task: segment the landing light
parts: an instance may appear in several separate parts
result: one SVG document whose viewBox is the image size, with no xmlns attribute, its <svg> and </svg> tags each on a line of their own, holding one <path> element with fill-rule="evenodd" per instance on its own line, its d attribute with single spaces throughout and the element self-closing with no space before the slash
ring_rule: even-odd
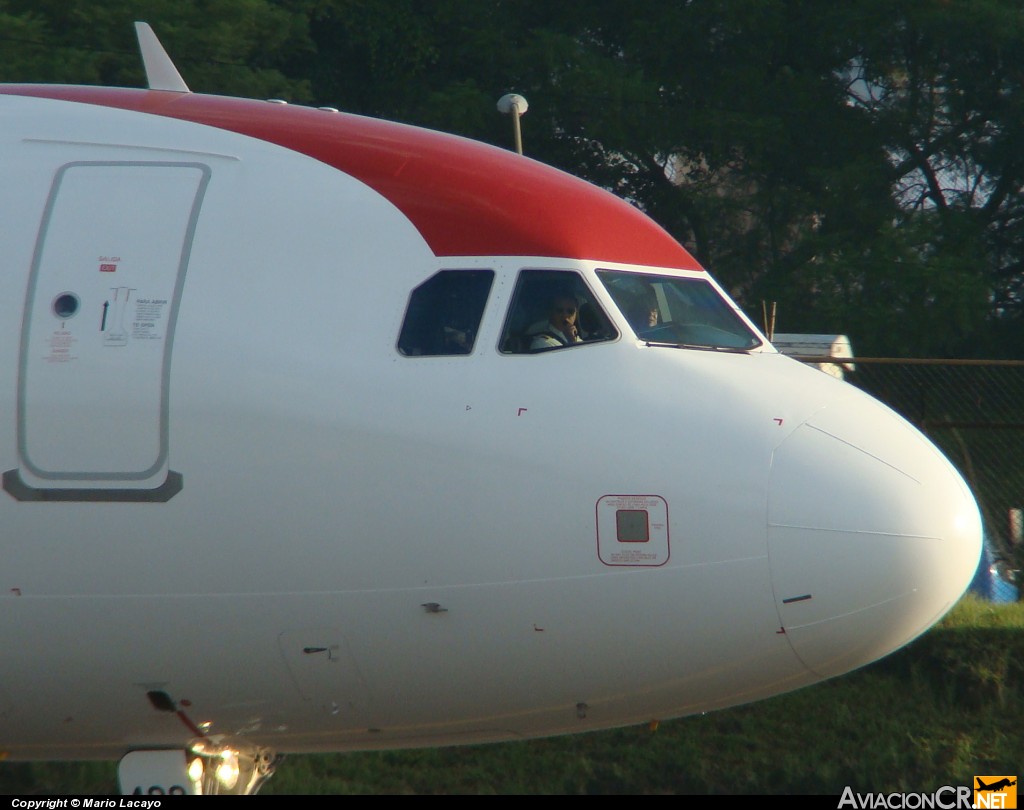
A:
<svg viewBox="0 0 1024 810">
<path fill-rule="evenodd" d="M 195 787 L 198 787 L 203 777 L 205 769 L 202 760 L 198 755 L 192 759 L 188 767 L 188 777 Z"/>
<path fill-rule="evenodd" d="M 200 795 L 233 794 L 245 795 L 253 793 L 273 772 L 276 760 L 272 752 L 267 749 L 254 746 L 245 741 L 237 739 L 230 741 L 223 737 L 207 737 L 194 740 L 188 747 L 188 775 L 195 793 Z"/>
<path fill-rule="evenodd" d="M 238 760 L 238 753 L 231 749 L 223 749 L 220 754 L 221 761 L 216 768 L 216 778 L 222 785 L 230 790 L 236 786 L 240 772 Z"/>
</svg>

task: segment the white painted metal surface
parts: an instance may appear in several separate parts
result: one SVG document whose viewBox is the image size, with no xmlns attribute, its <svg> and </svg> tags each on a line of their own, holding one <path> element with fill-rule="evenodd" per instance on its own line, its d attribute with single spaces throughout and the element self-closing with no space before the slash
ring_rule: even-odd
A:
<svg viewBox="0 0 1024 810">
<path fill-rule="evenodd" d="M 284 752 L 447 744 L 582 731 L 710 710 L 777 694 L 868 663 L 921 634 L 961 596 L 981 551 L 978 509 L 962 480 L 942 455 L 907 423 L 856 389 L 777 354 L 767 344 L 744 352 L 677 348 L 640 341 L 595 272 L 604 269 L 706 278 L 702 270 L 638 266 L 581 247 L 549 256 L 461 254 L 446 248 L 408 199 L 447 200 L 448 188 L 379 189 L 301 151 L 158 110 L 162 94 L 147 94 L 137 111 L 0 89 L 0 247 L 0 462 L 6 490 L 0 497 L 0 748 L 12 759 L 114 758 L 136 748 L 184 748 L 195 733 L 160 701 L 165 697 L 202 729 Z M 520 269 L 574 270 L 610 317 L 618 339 L 541 354 L 501 353 L 502 330 Z M 442 269 L 487 268 L 496 274 L 471 352 L 460 356 L 405 357 L 395 349 L 411 291 Z M 135 297 L 101 329 L 102 305 L 129 288 Z M 52 313 L 55 296 L 76 295 L 82 311 L 62 321 Z M 313 112 L 262 105 L 274 122 Z M 68 360 L 54 361 L 56 331 L 69 332 Z M 526 159 L 483 156 L 547 178 Z M 179 488 L 161 490 L 169 470 L 180 475 Z M 526 209 L 518 226 L 527 239 L 534 226 Z M 104 344 L 123 325 L 124 345 Z"/>
</svg>

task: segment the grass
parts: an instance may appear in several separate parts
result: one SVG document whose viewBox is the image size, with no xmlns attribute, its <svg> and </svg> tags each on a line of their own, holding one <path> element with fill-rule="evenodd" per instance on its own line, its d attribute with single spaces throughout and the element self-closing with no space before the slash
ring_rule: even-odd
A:
<svg viewBox="0 0 1024 810">
<path fill-rule="evenodd" d="M 261 792 L 268 794 L 840 794 L 848 784 L 857 792 L 931 792 L 944 785 L 971 784 L 975 774 L 1017 775 L 1024 755 L 1024 604 L 998 605 L 966 598 L 938 625 L 903 651 L 858 672 L 754 705 L 662 723 L 656 732 L 644 727 L 517 743 L 393 752 L 288 757 Z M 114 790 L 113 767 L 107 763 L 0 764 L 0 793 L 102 793 Z"/>
</svg>

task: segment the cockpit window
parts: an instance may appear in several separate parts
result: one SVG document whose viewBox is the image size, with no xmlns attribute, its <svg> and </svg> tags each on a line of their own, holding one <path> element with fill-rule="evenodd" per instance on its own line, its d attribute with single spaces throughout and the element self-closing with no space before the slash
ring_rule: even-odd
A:
<svg viewBox="0 0 1024 810">
<path fill-rule="evenodd" d="M 398 350 L 405 356 L 433 356 L 469 354 L 473 348 L 479 326 L 493 280 L 494 274 L 492 270 L 443 270 L 420 285 L 411 294 L 398 342 Z"/>
<path fill-rule="evenodd" d="M 619 336 L 617 331 L 578 273 L 565 271 L 522 270 L 519 276 L 499 348 L 504 354 L 524 354 L 545 352 L 588 343 L 611 340 Z"/>
<path fill-rule="evenodd" d="M 704 279 L 602 270 L 598 270 L 597 275 L 640 339 L 653 343 L 685 347 L 737 350 L 744 351 L 760 346 L 762 342 L 714 287 Z"/>
</svg>

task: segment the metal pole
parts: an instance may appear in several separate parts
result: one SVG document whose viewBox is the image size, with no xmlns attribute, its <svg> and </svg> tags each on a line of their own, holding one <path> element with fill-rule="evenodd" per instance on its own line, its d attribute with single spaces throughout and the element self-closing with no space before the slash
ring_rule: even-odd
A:
<svg viewBox="0 0 1024 810">
<path fill-rule="evenodd" d="M 510 114 L 512 117 L 515 149 L 518 154 L 523 155 L 520 117 L 528 111 L 528 103 L 526 99 L 520 95 L 511 93 L 505 95 L 497 102 L 497 110 L 503 114 Z"/>
<path fill-rule="evenodd" d="M 513 105 L 512 119 L 513 123 L 514 140 L 516 152 L 521 156 L 523 153 L 522 140 L 520 118 L 520 114 L 518 109 L 518 105 Z"/>
</svg>

